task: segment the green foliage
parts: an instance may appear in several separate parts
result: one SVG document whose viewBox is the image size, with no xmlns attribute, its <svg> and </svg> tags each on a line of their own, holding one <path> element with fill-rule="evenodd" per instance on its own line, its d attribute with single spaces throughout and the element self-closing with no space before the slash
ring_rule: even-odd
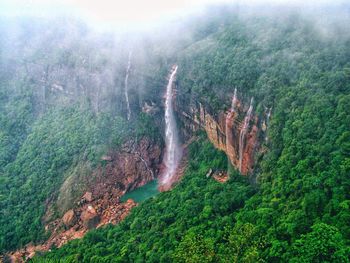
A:
<svg viewBox="0 0 350 263">
<path fill-rule="evenodd" d="M 193 45 L 179 55 L 179 85 L 183 91 L 199 100 L 208 104 L 214 109 L 223 109 L 223 102 L 230 106 L 230 95 L 236 86 L 241 103 L 248 104 L 250 95 L 254 97 L 256 110 L 260 108 L 260 117 L 265 107 L 273 107 L 271 120 L 268 129 L 268 152 L 259 165 L 258 183 L 259 193 L 245 202 L 245 207 L 238 212 L 235 218 L 240 225 L 248 223 L 256 227 L 257 235 L 266 243 L 263 248 L 258 246 L 256 250 L 267 262 L 286 262 L 290 260 L 290 255 L 294 253 L 292 247 L 308 247 L 302 242 L 313 230 L 314 224 L 321 223 L 337 228 L 340 234 L 330 231 L 323 240 L 323 244 L 334 244 L 333 252 L 340 254 L 339 258 L 330 258 L 332 251 L 328 250 L 321 256 L 311 249 L 318 244 L 311 240 L 310 254 L 305 254 L 305 262 L 338 261 L 350 262 L 349 256 L 340 251 L 344 251 L 344 244 L 348 247 L 350 238 L 349 231 L 350 213 L 347 209 L 350 200 L 349 161 L 348 137 L 350 124 L 349 47 L 349 34 L 332 39 L 322 37 L 314 23 L 300 16 L 291 15 L 285 19 L 277 18 L 255 18 L 237 23 L 221 32 Z M 274 30 L 268 30 L 272 22 Z M 242 243 L 249 244 L 248 239 Z"/>
<path fill-rule="evenodd" d="M 22 89 L 19 94 L 15 93 L 10 95 L 8 93 L 10 92 L 9 83 L 5 82 L 6 83 L 0 83 L 0 174 L 6 165 L 12 161 L 13 161 L 21 145 L 24 141 L 30 129 L 31 123 L 34 118 L 34 108 L 32 98 L 32 93 L 30 89 L 26 90 Z"/>
<path fill-rule="evenodd" d="M 204 239 L 203 237 L 192 232 L 188 232 L 181 241 L 175 251 L 173 259 L 176 262 L 186 262 L 190 263 L 203 262 L 213 262 L 214 256 L 215 255 L 214 248 L 214 242 L 210 238 Z"/>
<path fill-rule="evenodd" d="M 319 223 L 312 226 L 312 231 L 305 235 L 302 235 L 300 239 L 296 240 L 292 249 L 293 257 L 289 260 L 292 262 L 348 262 L 348 256 L 350 252 L 349 247 L 345 246 L 343 237 L 337 228 L 323 223 Z"/>
<path fill-rule="evenodd" d="M 34 261 L 45 262 L 60 260 L 68 262 L 306 262 L 349 262 L 350 228 L 350 129 L 350 44 L 348 23 L 333 21 L 325 33 L 315 22 L 295 14 L 284 14 L 279 16 L 247 18 L 235 18 L 228 16 L 225 24 L 219 19 L 198 28 L 193 43 L 174 45 L 180 47 L 177 53 L 177 96 L 180 101 L 200 101 L 215 111 L 227 109 L 236 86 L 242 106 L 247 105 L 251 96 L 255 99 L 254 110 L 261 120 L 265 108 L 272 108 L 271 120 L 268 124 L 267 139 L 262 142 L 267 151 L 252 176 L 257 179 L 254 187 L 234 171 L 226 185 L 204 177 L 209 169 L 228 169 L 226 157 L 201 138 L 190 146 L 190 159 L 185 176 L 173 191 L 163 193 L 142 203 L 120 224 L 91 231 L 81 240 L 74 240 L 67 245 L 35 258 Z M 19 123 L 8 117 L 18 109 L 11 108 L 1 116 L 0 123 L 10 123 L 0 130 L 0 155 L 1 249 L 9 249 L 43 237 L 41 222 L 45 201 L 62 182 L 65 171 L 80 161 L 95 163 L 106 145 L 120 146 L 125 135 L 138 138 L 144 135 L 160 138 L 158 131 L 153 129 L 157 119 L 141 113 L 133 124 L 135 130 L 128 128 L 123 119 L 101 114 L 99 118 L 90 112 L 68 109 L 56 115 L 52 112 L 29 128 L 31 106 L 28 99 L 22 99 L 18 108 Z M 153 47 L 155 54 L 151 67 L 145 67 L 144 85 L 157 87 L 138 95 L 151 101 L 156 96 L 160 101 L 159 88 L 167 71 L 167 58 L 159 58 L 157 54 L 170 54 Z M 73 57 L 61 55 L 66 64 L 72 64 Z M 9 100 L 0 92 L 2 103 Z M 23 126 L 25 130 L 23 137 L 19 131 Z"/>
<path fill-rule="evenodd" d="M 264 240 L 261 240 L 258 234 L 257 227 L 249 223 L 246 223 L 242 225 L 236 224 L 232 230 L 228 231 L 227 243 L 221 246 L 221 252 L 222 256 L 220 259 L 221 262 L 262 262 L 261 256 L 259 254 L 260 250 L 264 248 L 265 244 Z"/>
<path fill-rule="evenodd" d="M 23 143 L 14 161 L 6 166 L 1 178 L 3 182 L 0 189 L 1 203 L 1 213 L 0 246 L 1 250 L 10 249 L 25 245 L 31 241 L 39 241 L 45 238 L 42 222 L 42 217 L 45 211 L 45 202 L 56 197 L 59 189 L 63 182 L 65 172 L 83 162 L 91 163 L 93 167 L 97 165 L 102 154 L 110 147 L 117 147 L 129 134 L 123 119 L 102 114 L 96 116 L 90 109 L 80 109 L 75 107 L 60 109 L 55 109 L 45 115 L 32 125 L 32 130 Z"/>
<path fill-rule="evenodd" d="M 239 180 L 230 180 L 225 184 L 221 184 L 212 179 L 205 176 L 209 168 L 216 169 L 227 168 L 227 159 L 224 153 L 216 151 L 210 143 L 202 139 L 190 145 L 190 162 L 183 179 L 171 192 L 164 192 L 142 203 L 132 210 L 131 214 L 120 224 L 89 232 L 82 240 L 76 240 L 61 248 L 37 258 L 33 261 L 44 261 L 57 258 L 67 260 L 79 254 L 79 261 L 89 261 L 93 259 L 102 262 L 110 260 L 114 262 L 167 262 L 171 261 L 184 262 L 215 262 L 224 257 L 225 250 L 221 249 L 227 242 L 227 227 L 235 223 L 234 215 L 236 210 L 244 206 L 244 200 L 248 199 L 254 192 L 252 188 L 244 178 L 237 177 Z M 252 258 L 251 251 L 247 251 L 243 256 Z"/>
<path fill-rule="evenodd" d="M 226 168 L 224 158 L 213 158 L 212 148 L 197 141 L 190 147 L 191 159 L 186 177 L 174 191 L 164 194 L 138 207 L 124 223 L 102 233 L 107 236 L 119 229 L 129 232 L 118 233 L 113 241 L 103 243 L 103 247 L 114 248 L 119 261 L 137 261 L 162 262 L 171 260 L 186 262 L 200 261 L 257 262 L 261 261 L 274 262 L 302 261 L 307 262 L 349 262 L 350 219 L 349 204 L 350 185 L 349 181 L 350 165 L 348 144 L 350 123 L 349 48 L 347 35 L 336 39 L 322 38 L 314 24 L 298 16 L 292 15 L 286 18 L 254 19 L 243 22 L 237 21 L 230 27 L 193 44 L 179 54 L 179 94 L 204 102 L 214 110 L 223 109 L 223 102 L 229 105 L 230 97 L 226 94 L 233 94 L 234 87 L 238 88 L 241 103 L 247 104 L 248 96 L 254 96 L 260 115 L 265 107 L 274 107 L 268 130 L 268 141 L 265 145 L 269 150 L 258 167 L 258 193 L 248 198 L 238 185 L 229 192 L 232 181 L 223 187 L 215 187 L 215 194 L 200 175 L 204 175 L 211 166 Z M 86 260 L 98 252 L 87 249 L 84 240 L 55 252 L 52 257 L 83 251 Z M 146 217 L 158 223 L 147 226 Z M 236 185 L 240 181 L 235 177 Z M 138 243 L 138 250 L 133 246 Z"/>
<path fill-rule="evenodd" d="M 144 136 L 148 137 L 156 141 L 160 140 L 161 136 L 160 132 L 158 128 L 155 124 L 157 116 L 151 116 L 144 113 L 140 113 L 137 117 L 135 121 L 131 124 L 132 127 L 136 137 L 140 138 Z"/>
</svg>

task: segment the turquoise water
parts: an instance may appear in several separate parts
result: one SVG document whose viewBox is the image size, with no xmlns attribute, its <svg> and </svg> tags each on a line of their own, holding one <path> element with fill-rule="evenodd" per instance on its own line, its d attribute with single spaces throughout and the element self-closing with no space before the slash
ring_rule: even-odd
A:
<svg viewBox="0 0 350 263">
<path fill-rule="evenodd" d="M 154 180 L 134 190 L 123 195 L 120 200 L 124 202 L 125 201 L 130 198 L 134 200 L 134 201 L 138 203 L 148 199 L 151 197 L 152 197 L 159 193 L 158 188 L 158 181 L 156 180 Z"/>
</svg>

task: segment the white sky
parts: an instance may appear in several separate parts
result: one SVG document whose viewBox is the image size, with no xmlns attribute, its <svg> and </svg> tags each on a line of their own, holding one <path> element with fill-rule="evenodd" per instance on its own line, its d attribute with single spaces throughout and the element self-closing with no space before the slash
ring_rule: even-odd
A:
<svg viewBox="0 0 350 263">
<path fill-rule="evenodd" d="M 228 0 L 221 0 L 217 1 L 213 0 L 175 0 L 171 1 L 167 0 L 0 0 L 0 13 L 10 15 L 36 14 L 37 15 L 44 14 L 48 12 L 60 13 L 79 12 L 80 14 L 92 16 L 104 21 L 116 22 L 120 21 L 124 22 L 133 21 L 143 21 L 150 20 L 169 14 L 176 13 L 183 10 L 187 10 L 194 7 L 204 5 L 207 3 L 219 2 L 231 2 Z"/>
<path fill-rule="evenodd" d="M 34 15 L 38 16 L 42 15 L 65 14 L 75 14 L 94 22 L 115 25 L 147 24 L 164 18 L 170 16 L 187 13 L 204 6 L 208 4 L 215 4 L 223 2 L 227 3 L 257 4 L 288 4 L 305 5 L 333 3 L 336 1 L 328 0 L 244 0 L 160 0 L 0 0 L 0 15 L 15 16 L 30 15 Z"/>
</svg>

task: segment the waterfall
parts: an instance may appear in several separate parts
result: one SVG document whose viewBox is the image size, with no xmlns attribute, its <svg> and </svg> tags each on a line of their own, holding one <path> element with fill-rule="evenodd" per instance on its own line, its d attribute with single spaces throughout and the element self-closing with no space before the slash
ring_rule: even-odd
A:
<svg viewBox="0 0 350 263">
<path fill-rule="evenodd" d="M 248 129 L 250 118 L 251 120 L 251 115 L 253 107 L 253 98 L 251 98 L 250 105 L 244 120 L 242 128 L 240 132 L 239 145 L 239 171 L 242 172 L 242 167 L 243 155 L 245 136 L 246 134 Z"/>
<path fill-rule="evenodd" d="M 226 153 L 230 153 L 235 152 L 233 140 L 233 127 L 234 121 L 237 116 L 235 108 L 236 108 L 237 100 L 237 89 L 235 89 L 234 92 L 234 94 L 232 98 L 231 107 L 228 111 L 226 117 L 225 123 L 225 127 Z M 227 159 L 231 160 L 231 156 Z"/>
<path fill-rule="evenodd" d="M 125 90 L 124 88 L 125 99 L 127 106 L 127 120 L 130 120 L 131 114 L 130 106 L 129 102 L 128 89 L 128 81 L 131 65 L 131 57 L 132 53 L 130 50 L 129 54 L 127 67 L 125 79 Z"/>
<path fill-rule="evenodd" d="M 272 109 L 272 107 L 270 107 L 267 113 L 266 120 L 266 125 L 269 125 L 270 118 Z"/>
<path fill-rule="evenodd" d="M 235 87 L 234 94 L 234 95 L 232 99 L 231 110 L 231 111 L 235 111 L 235 109 L 237 102 L 237 90 Z"/>
<path fill-rule="evenodd" d="M 175 65 L 172 70 L 167 87 L 166 91 L 165 110 L 165 135 L 166 143 L 165 164 L 166 168 L 162 182 L 163 185 L 171 182 L 171 179 L 175 172 L 181 158 L 181 150 L 178 141 L 177 130 L 175 118 L 173 110 L 172 95 L 173 97 L 173 88 L 172 90 L 174 80 L 177 70 L 177 66 Z"/>
<path fill-rule="evenodd" d="M 234 92 L 232 99 L 231 107 L 226 116 L 225 124 L 226 142 L 226 149 L 228 153 L 232 147 L 232 129 L 233 119 L 237 102 L 237 89 L 235 89 Z"/>
</svg>

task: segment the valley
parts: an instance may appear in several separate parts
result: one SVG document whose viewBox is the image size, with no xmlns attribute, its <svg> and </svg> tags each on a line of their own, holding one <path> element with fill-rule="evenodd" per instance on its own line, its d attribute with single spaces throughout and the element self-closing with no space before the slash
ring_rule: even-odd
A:
<svg viewBox="0 0 350 263">
<path fill-rule="evenodd" d="M 335 6 L 329 10 L 323 5 L 301 8 L 286 5 L 261 7 L 246 5 L 217 4 L 177 19 L 169 19 L 153 27 L 100 29 L 90 21 L 71 16 L 34 16 L 10 17 L 0 14 L 0 188 L 0 262 L 283 262 L 350 262 L 350 129 L 350 40 L 348 4 L 331 4 Z"/>
</svg>

